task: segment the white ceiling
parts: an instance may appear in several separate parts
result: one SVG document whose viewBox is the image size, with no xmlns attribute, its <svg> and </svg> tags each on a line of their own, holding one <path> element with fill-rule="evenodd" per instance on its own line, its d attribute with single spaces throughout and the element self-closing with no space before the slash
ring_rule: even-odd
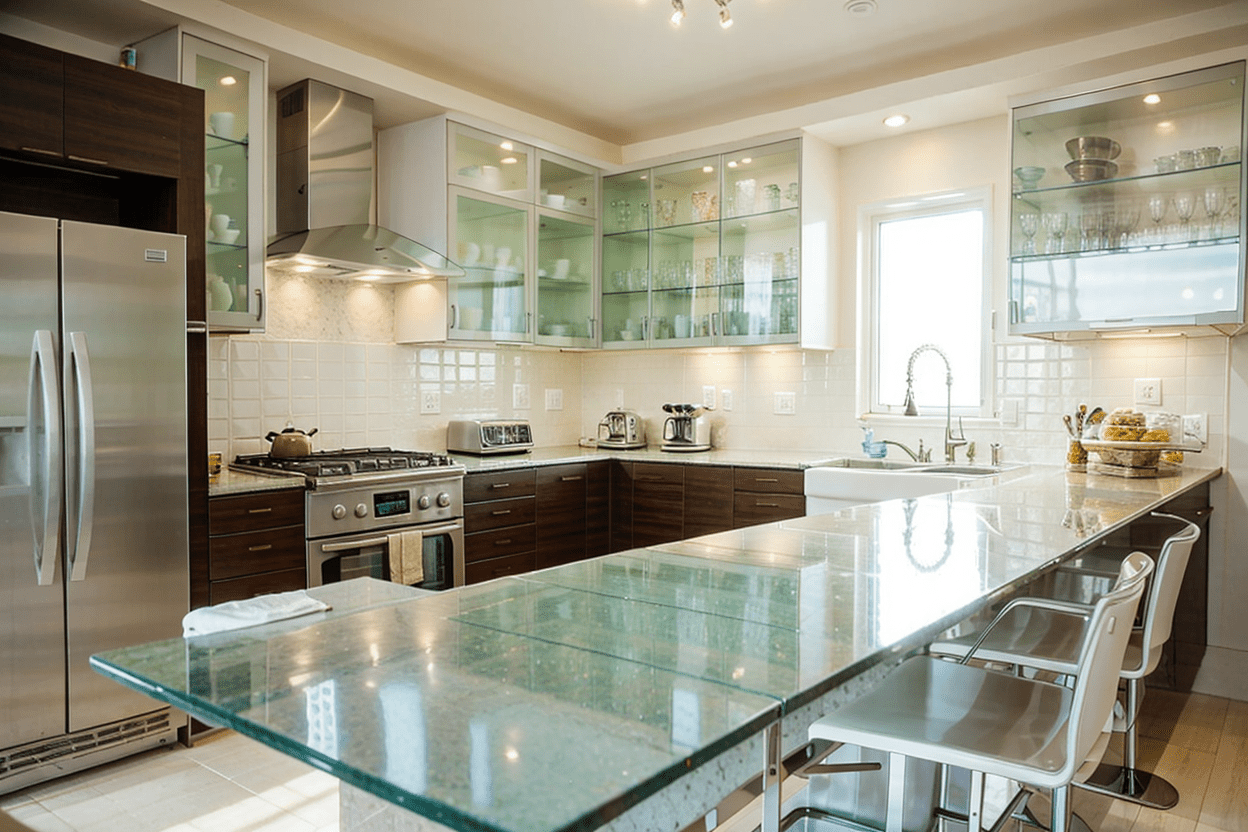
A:
<svg viewBox="0 0 1248 832">
<path fill-rule="evenodd" d="M 670 25 L 671 0 L 371 0 L 359 4 L 336 0 L 2 0 L 0 10 L 106 43 L 128 44 L 188 16 L 202 23 L 239 19 L 238 12 L 306 34 L 616 146 L 633 145 L 738 121 L 783 111 L 810 110 L 805 124 L 862 114 L 910 95 L 919 109 L 928 98 L 933 119 L 960 100 L 971 117 L 977 114 L 966 90 L 1002 81 L 993 72 L 1039 72 L 1047 67 L 1021 65 L 1017 56 L 1031 53 L 1049 61 L 1094 62 L 1116 52 L 1131 53 L 1136 64 L 1147 62 L 1149 41 L 1167 44 L 1166 53 L 1248 43 L 1245 0 L 880 0 L 874 15 L 853 15 L 844 9 L 844 0 L 731 0 L 734 27 L 720 29 L 713 0 L 684 0 L 688 14 L 680 28 Z M 316 54 L 287 52 L 269 43 L 272 86 L 317 74 Z M 406 104 L 379 106 L 379 122 L 407 119 L 438 110 L 438 103 L 411 98 Z M 921 84 L 922 80 L 947 77 L 944 87 Z M 946 101 L 928 93 L 963 91 Z M 828 101 L 853 102 L 841 107 L 818 107 Z"/>
</svg>

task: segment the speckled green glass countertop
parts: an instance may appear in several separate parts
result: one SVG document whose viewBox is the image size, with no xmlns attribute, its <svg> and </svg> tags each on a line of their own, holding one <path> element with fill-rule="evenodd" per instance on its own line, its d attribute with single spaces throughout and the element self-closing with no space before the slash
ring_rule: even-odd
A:
<svg viewBox="0 0 1248 832">
<path fill-rule="evenodd" d="M 355 582 L 317 591 L 345 593 L 332 612 L 230 634 L 147 644 L 92 657 L 96 670 L 211 722 L 225 725 L 337 775 L 345 781 L 454 829 L 558 832 L 595 828 L 751 737 L 767 725 L 896 653 L 917 646 L 1108 532 L 1219 473 L 1195 470 L 1157 480 L 1119 480 L 1036 466 L 1029 475 L 989 487 L 865 506 L 636 550 L 420 598 L 371 590 L 369 598 L 353 597 Z"/>
<path fill-rule="evenodd" d="M 713 449 L 701 452 L 664 452 L 657 443 L 646 448 L 630 450 L 606 448 L 590 448 L 574 445 L 535 448 L 524 453 L 477 456 L 453 452 L 452 457 L 470 472 L 502 470 L 550 465 L 612 460 L 643 462 L 777 468 L 801 470 L 854 454 L 830 452 L 825 450 L 795 451 L 732 449 Z"/>
</svg>

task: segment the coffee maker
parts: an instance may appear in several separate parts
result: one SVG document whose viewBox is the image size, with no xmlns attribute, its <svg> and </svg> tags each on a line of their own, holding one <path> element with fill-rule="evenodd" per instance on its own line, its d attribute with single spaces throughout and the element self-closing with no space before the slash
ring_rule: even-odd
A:
<svg viewBox="0 0 1248 832">
<path fill-rule="evenodd" d="M 664 442 L 661 447 L 662 451 L 685 452 L 705 451 L 711 449 L 710 438 L 711 427 L 709 418 L 706 414 L 711 408 L 693 404 L 663 404 L 663 410 L 672 415 L 664 421 L 663 436 Z"/>
<path fill-rule="evenodd" d="M 607 413 L 598 426 L 597 446 L 602 448 L 625 449 L 636 449 L 646 447 L 644 424 L 636 413 L 628 410 L 615 410 Z"/>
</svg>

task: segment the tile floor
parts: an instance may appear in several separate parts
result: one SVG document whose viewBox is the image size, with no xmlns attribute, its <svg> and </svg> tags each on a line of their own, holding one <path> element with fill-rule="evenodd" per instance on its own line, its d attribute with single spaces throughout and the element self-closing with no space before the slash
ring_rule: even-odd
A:
<svg viewBox="0 0 1248 832">
<path fill-rule="evenodd" d="M 227 731 L 188 748 L 155 751 L 1 797 L 0 811 L 39 832 L 338 832 L 337 781 L 330 776 Z M 1181 796 L 1178 806 L 1167 812 L 1148 810 L 1076 790 L 1074 807 L 1096 832 L 1243 832 L 1248 829 L 1248 702 L 1149 690 L 1140 724 L 1140 763 L 1176 784 Z"/>
</svg>

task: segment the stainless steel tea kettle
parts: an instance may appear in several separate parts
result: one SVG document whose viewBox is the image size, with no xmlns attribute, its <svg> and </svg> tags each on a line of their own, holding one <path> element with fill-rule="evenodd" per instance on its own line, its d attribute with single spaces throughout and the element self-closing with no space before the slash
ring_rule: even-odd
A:
<svg viewBox="0 0 1248 832">
<path fill-rule="evenodd" d="M 280 433 L 273 431 L 269 432 L 265 438 L 271 442 L 270 456 L 277 458 L 289 458 L 307 456 L 313 452 L 311 437 L 317 433 L 318 428 L 305 432 L 288 424 Z"/>
</svg>

